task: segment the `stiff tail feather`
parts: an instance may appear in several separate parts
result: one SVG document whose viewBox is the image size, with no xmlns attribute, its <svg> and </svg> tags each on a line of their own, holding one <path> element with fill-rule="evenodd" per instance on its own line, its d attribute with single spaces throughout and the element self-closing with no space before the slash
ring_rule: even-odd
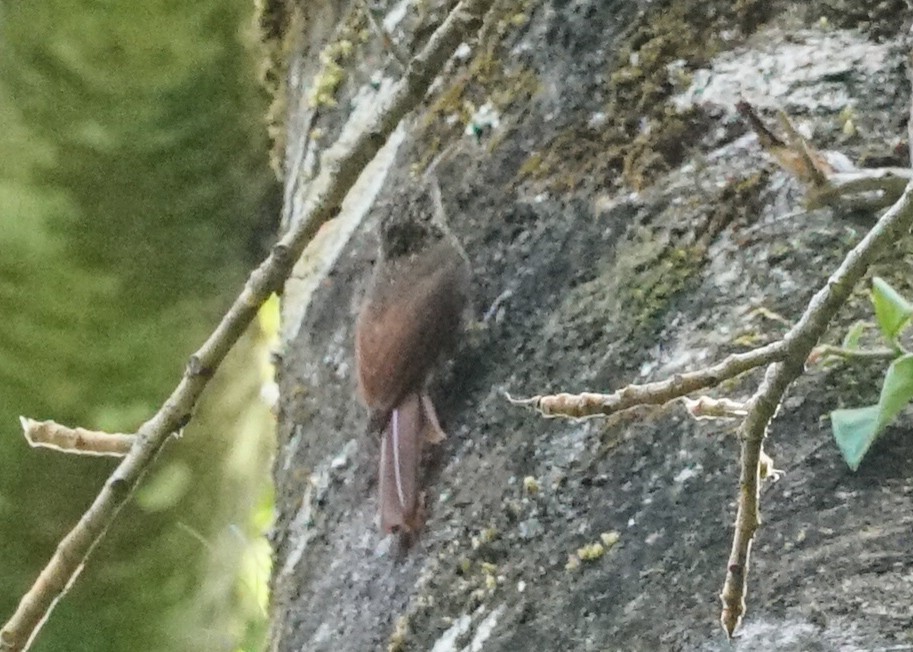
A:
<svg viewBox="0 0 913 652">
<path fill-rule="evenodd" d="M 440 426 L 432 403 L 427 394 L 412 393 L 406 396 L 390 414 L 384 429 L 381 445 L 379 480 L 379 506 L 380 528 L 383 533 L 400 532 L 410 533 L 418 531 L 423 526 L 423 518 L 419 477 L 423 443 L 438 443 L 446 437 Z"/>
<path fill-rule="evenodd" d="M 421 403 L 418 394 L 410 394 L 391 412 L 382 436 L 379 479 L 379 510 L 381 530 L 385 533 L 403 530 L 410 531 L 417 528 L 419 489 L 418 483 L 419 468 L 421 457 L 421 435 L 424 427 Z"/>
</svg>

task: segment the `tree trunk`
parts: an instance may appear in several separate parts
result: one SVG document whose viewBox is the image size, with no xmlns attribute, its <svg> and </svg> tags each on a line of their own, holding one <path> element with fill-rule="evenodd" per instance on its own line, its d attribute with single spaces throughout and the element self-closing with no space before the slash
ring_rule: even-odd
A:
<svg viewBox="0 0 913 652">
<path fill-rule="evenodd" d="M 630 383 L 666 378 L 780 337 L 873 219 L 824 210 L 802 213 L 803 188 L 769 159 L 733 107 L 745 98 L 767 117 L 782 108 L 823 147 L 881 164 L 908 165 L 896 152 L 910 97 L 904 75 L 903 2 L 838 3 L 558 0 L 500 2 L 468 52 L 459 51 L 417 113 L 382 151 L 359 191 L 301 261 L 285 293 L 273 573 L 272 650 L 731 650 L 717 621 L 738 491 L 738 447 L 732 422 L 691 420 L 679 405 L 603 421 L 546 420 L 509 404 L 503 396 L 613 390 Z M 747 613 L 736 650 L 870 649 L 913 643 L 913 443 L 905 419 L 887 432 L 855 474 L 845 467 L 823 416 L 835 408 L 876 402 L 883 366 L 812 368 L 792 390 L 771 429 L 766 448 L 786 476 L 762 489 L 762 525 L 752 550 Z M 428 522 L 415 547 L 402 556 L 379 536 L 375 519 L 379 443 L 365 432 L 368 416 L 355 397 L 352 328 L 377 250 L 374 192 L 389 211 L 416 189 L 416 176 L 434 164 L 447 215 L 474 268 L 475 319 L 483 320 L 430 385 L 447 440 L 425 458 Z M 398 67 L 358 11 L 324 7 L 326 51 L 346 76 L 320 101 L 311 92 L 326 82 L 327 68 L 291 50 L 299 80 L 288 92 L 286 216 L 294 221 L 313 157 L 383 93 Z M 447 11 L 431 1 L 386 25 L 403 50 L 417 47 Z M 877 269 L 910 296 L 906 243 Z M 838 343 L 849 323 L 872 314 L 862 287 L 829 338 Z M 758 372 L 711 392 L 717 397 L 748 398 L 759 377 Z M 605 539 L 604 554 L 577 550 Z"/>
</svg>

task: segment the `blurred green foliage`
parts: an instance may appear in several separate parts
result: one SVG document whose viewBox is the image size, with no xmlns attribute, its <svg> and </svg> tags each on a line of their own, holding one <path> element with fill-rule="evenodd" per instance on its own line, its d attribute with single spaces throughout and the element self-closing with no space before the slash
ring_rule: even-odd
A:
<svg viewBox="0 0 913 652">
<path fill-rule="evenodd" d="M 17 415 L 129 432 L 151 415 L 179 379 L 186 357 L 200 344 L 238 290 L 271 223 L 262 217 L 275 189 L 266 162 L 265 101 L 256 85 L 248 0 L 181 2 L 154 0 L 143 3 L 41 0 L 0 5 L 0 560 L 0 620 L 5 620 L 63 535 L 85 509 L 116 462 L 28 449 L 19 431 Z M 264 342 L 252 334 L 230 357 L 184 438 L 170 444 L 66 598 L 58 606 L 33 649 L 57 652 L 255 649 L 263 618 L 264 545 L 258 537 L 270 512 L 266 473 L 272 420 L 259 399 L 261 375 L 250 375 Z"/>
</svg>

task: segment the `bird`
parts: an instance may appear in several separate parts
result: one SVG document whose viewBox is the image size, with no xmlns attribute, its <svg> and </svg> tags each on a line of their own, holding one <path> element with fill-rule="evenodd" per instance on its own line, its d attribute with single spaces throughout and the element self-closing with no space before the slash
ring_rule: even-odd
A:
<svg viewBox="0 0 913 652">
<path fill-rule="evenodd" d="M 419 473 L 423 444 L 441 442 L 445 437 L 426 387 L 429 376 L 439 361 L 455 351 L 469 301 L 471 270 L 465 251 L 447 227 L 437 183 L 390 202 L 383 208 L 379 221 L 380 248 L 370 286 L 360 306 L 355 329 L 355 350 L 357 393 L 369 412 L 369 431 L 382 434 L 378 486 L 378 513 L 381 533 L 410 536 L 422 529 L 424 517 Z"/>
</svg>

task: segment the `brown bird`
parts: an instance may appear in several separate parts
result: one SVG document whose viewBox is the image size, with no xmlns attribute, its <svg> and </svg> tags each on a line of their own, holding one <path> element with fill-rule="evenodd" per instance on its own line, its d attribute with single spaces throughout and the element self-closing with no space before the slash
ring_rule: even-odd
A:
<svg viewBox="0 0 913 652">
<path fill-rule="evenodd" d="M 462 248 L 448 231 L 435 187 L 407 200 L 405 207 L 400 201 L 380 220 L 380 254 L 369 291 L 362 304 L 356 326 L 355 347 L 359 396 L 370 411 L 370 430 L 382 432 L 379 480 L 379 505 L 380 527 L 383 532 L 414 533 L 422 526 L 419 475 L 423 442 L 438 442 L 445 438 L 425 385 L 435 363 L 453 351 L 457 343 L 469 294 L 470 268 Z"/>
</svg>

